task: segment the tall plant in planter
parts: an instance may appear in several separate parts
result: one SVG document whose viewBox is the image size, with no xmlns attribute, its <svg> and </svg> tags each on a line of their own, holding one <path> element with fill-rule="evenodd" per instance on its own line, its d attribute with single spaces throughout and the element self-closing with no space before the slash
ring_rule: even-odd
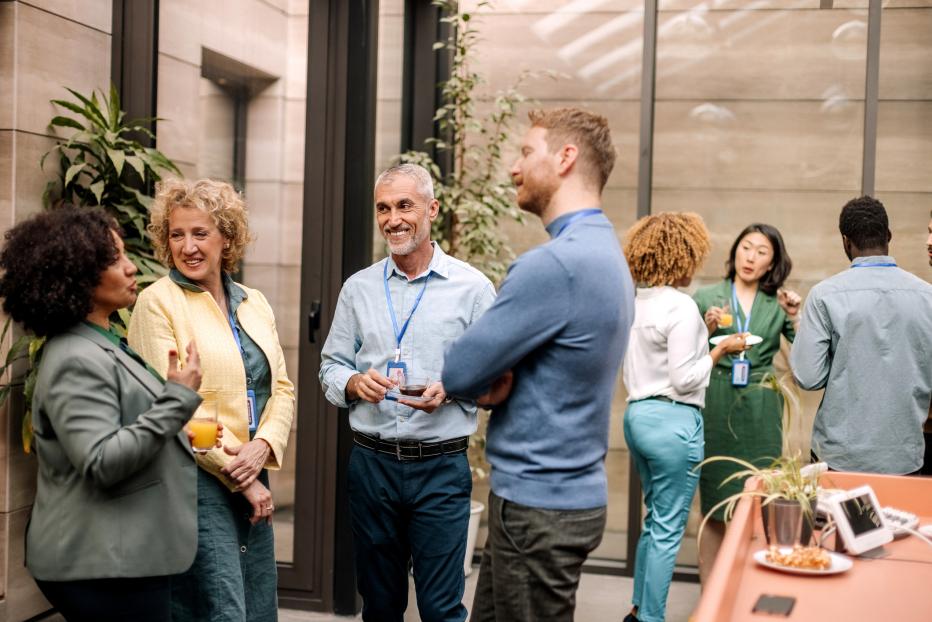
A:
<svg viewBox="0 0 932 622">
<path fill-rule="evenodd" d="M 182 174 L 176 165 L 158 150 L 142 145 L 134 136 L 145 135 L 154 139 L 154 135 L 138 121 L 128 121 L 120 106 L 119 96 L 114 86 L 108 94 L 94 92 L 87 96 L 68 88 L 74 100 L 55 99 L 50 101 L 65 112 L 52 118 L 48 128 L 54 132 L 61 128 L 75 130 L 69 137 L 58 139 L 54 147 L 42 156 L 40 167 L 44 168 L 49 155 L 57 159 L 60 167 L 55 178 L 47 184 L 43 197 L 43 204 L 46 209 L 54 209 L 66 202 L 81 206 L 99 206 L 109 213 L 121 227 L 127 255 L 138 268 L 137 281 L 141 288 L 166 274 L 166 270 L 155 258 L 146 226 L 155 182 L 165 173 Z M 28 360 L 28 370 L 23 381 L 26 410 L 22 431 L 23 445 L 25 452 L 30 452 L 32 439 L 31 404 L 44 338 L 25 335 L 15 341 L 0 368 L 0 376 L 11 370 L 17 361 Z M 124 308 L 112 321 L 118 331 L 124 333 L 131 314 Z M 0 386 L 0 405 L 6 401 L 14 385 L 13 381 Z M 11 323 L 8 319 L 0 337 L 0 343 L 6 337 Z"/>
<path fill-rule="evenodd" d="M 432 236 L 445 251 L 477 267 L 494 282 L 501 281 L 514 254 L 500 225 L 505 219 L 523 223 L 522 212 L 516 207 L 514 187 L 504 170 L 503 153 L 511 137 L 509 131 L 520 104 L 528 100 L 519 91 L 520 85 L 529 74 L 523 74 L 513 86 L 483 100 L 478 92 L 485 79 L 473 68 L 479 36 L 473 13 L 460 12 L 458 0 L 434 0 L 433 5 L 441 8 L 443 21 L 451 28 L 447 39 L 434 44 L 434 51 L 447 50 L 452 58 L 450 78 L 440 84 L 442 102 L 435 112 L 434 120 L 438 125 L 440 137 L 427 140 L 438 155 L 451 154 L 453 163 L 452 170 L 444 171 L 427 152 L 409 151 L 401 156 L 401 161 L 420 164 L 430 171 L 434 179 L 436 197 L 440 204 L 440 213 L 433 226 Z M 484 103 L 491 106 L 491 111 L 484 115 L 478 113 L 477 106 Z M 479 2 L 476 9 L 490 6 L 490 2 Z"/>
</svg>

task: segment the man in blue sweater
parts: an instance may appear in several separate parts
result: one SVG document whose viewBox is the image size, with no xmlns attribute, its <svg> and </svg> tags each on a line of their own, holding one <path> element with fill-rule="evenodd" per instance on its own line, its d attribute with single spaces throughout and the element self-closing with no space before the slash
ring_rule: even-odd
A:
<svg viewBox="0 0 932 622">
<path fill-rule="evenodd" d="M 488 541 L 484 552 L 472 612 L 472 621 L 572 620 L 582 563 L 601 541 L 606 519 L 607 485 L 604 463 L 608 442 L 611 403 L 634 312 L 634 286 L 613 226 L 600 209 L 602 191 L 616 159 L 606 118 L 576 109 L 531 112 L 531 127 L 523 139 L 520 156 L 511 171 L 520 208 L 539 216 L 552 239 L 518 258 L 511 266 L 495 303 L 446 351 L 442 381 L 447 393 L 494 406 L 487 434 L 487 457 L 492 466 Z"/>
</svg>

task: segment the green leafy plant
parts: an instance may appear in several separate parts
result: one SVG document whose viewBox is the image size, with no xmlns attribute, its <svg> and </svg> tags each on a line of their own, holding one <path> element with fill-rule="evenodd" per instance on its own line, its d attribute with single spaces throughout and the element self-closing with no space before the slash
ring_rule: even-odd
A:
<svg viewBox="0 0 932 622">
<path fill-rule="evenodd" d="M 514 254 L 502 229 L 503 220 L 523 222 L 522 214 L 515 201 L 515 188 L 505 172 L 503 154 L 512 137 L 510 129 L 520 105 L 528 100 L 519 90 L 523 81 L 534 74 L 524 73 L 513 86 L 482 100 L 479 90 L 485 79 L 473 67 L 479 36 L 474 13 L 460 12 L 457 0 L 436 0 L 432 3 L 443 11 L 442 21 L 450 26 L 450 37 L 434 44 L 434 50 L 447 50 L 452 58 L 450 78 L 440 84 L 442 101 L 434 116 L 441 136 L 427 140 L 437 154 L 452 154 L 453 168 L 445 173 L 430 154 L 420 151 L 409 151 L 400 157 L 400 161 L 420 164 L 431 172 L 435 183 L 435 195 L 440 204 L 440 213 L 433 226 L 432 236 L 445 251 L 477 267 L 494 282 L 501 281 Z M 491 111 L 483 116 L 478 113 L 477 104 L 490 103 Z M 490 2 L 478 2 L 476 9 L 491 6 Z"/>
<path fill-rule="evenodd" d="M 52 132 L 62 129 L 75 130 L 69 136 L 57 139 L 54 147 L 42 156 L 40 167 L 44 168 L 48 156 L 57 157 L 59 166 L 56 177 L 47 184 L 42 202 L 46 209 L 54 209 L 65 202 L 80 206 L 99 206 L 109 213 L 121 227 L 127 255 L 138 269 L 136 279 L 141 289 L 168 272 L 155 258 L 146 226 L 152 201 L 152 189 L 163 173 L 182 174 L 176 165 L 158 150 L 142 145 L 135 137 L 141 135 L 155 137 L 140 121 L 127 121 L 115 87 L 111 87 L 109 94 L 94 92 L 89 97 L 68 88 L 75 101 L 55 99 L 52 103 L 70 113 L 54 116 L 48 127 Z M 28 454 L 32 445 L 31 402 L 45 339 L 25 334 L 14 341 L 0 369 L 0 376 L 12 375 L 19 361 L 28 361 L 28 368 L 23 378 L 13 378 L 0 385 L 0 404 L 5 403 L 14 387 L 22 381 L 26 408 L 22 429 L 23 448 Z M 121 309 L 112 320 L 116 331 L 124 335 L 131 315 L 127 309 Z M 6 340 L 11 323 L 7 320 L 0 338 L 0 344 Z"/>
<path fill-rule="evenodd" d="M 60 167 L 56 178 L 48 183 L 42 199 L 47 209 L 65 202 L 88 206 L 102 206 L 122 227 L 127 255 L 138 268 L 137 280 L 141 288 L 166 274 L 166 270 L 154 256 L 146 227 L 152 202 L 152 189 L 163 173 L 182 174 L 176 165 L 157 149 L 143 146 L 135 137 L 141 135 L 156 138 L 142 121 L 127 121 L 115 87 L 111 87 L 109 96 L 95 92 L 88 97 L 72 89 L 67 89 L 77 101 L 54 99 L 51 103 L 70 112 L 73 116 L 56 115 L 49 124 L 50 129 L 63 128 L 76 130 L 69 138 L 58 140 L 55 146 L 43 156 L 40 165 L 44 167 L 47 156 L 57 156 Z"/>
<path fill-rule="evenodd" d="M 723 481 L 722 486 L 735 480 L 753 477 L 758 478 L 759 486 L 753 489 L 746 488 L 724 499 L 711 508 L 700 525 L 698 536 L 700 542 L 706 524 L 720 508 L 724 507 L 725 522 L 730 520 L 739 501 L 745 498 L 760 498 L 762 507 L 776 500 L 786 500 L 798 502 L 802 506 L 804 514 L 811 524 L 813 517 L 813 511 L 819 487 L 819 473 L 814 470 L 810 472 L 804 470 L 806 464 L 798 453 L 793 456 L 776 458 L 767 466 L 762 468 L 742 459 L 729 456 L 715 456 L 705 459 L 696 467 L 697 469 L 714 462 L 731 462 L 744 468 L 732 474 Z"/>
</svg>

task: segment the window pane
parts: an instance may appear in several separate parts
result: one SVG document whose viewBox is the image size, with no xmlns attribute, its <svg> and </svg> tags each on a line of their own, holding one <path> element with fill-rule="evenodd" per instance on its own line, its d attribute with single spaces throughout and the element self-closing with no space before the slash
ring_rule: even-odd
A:
<svg viewBox="0 0 932 622">
<path fill-rule="evenodd" d="M 275 3 L 247 3 L 241 11 L 212 11 L 210 3 L 160 2 L 159 6 L 158 147 L 178 163 L 186 178 L 212 177 L 232 182 L 240 174 L 249 211 L 249 227 L 256 240 L 248 248 L 240 276 L 243 284 L 261 290 L 273 309 L 290 380 L 297 381 L 299 312 L 308 9 L 307 2 Z M 296 430 L 298 424 L 295 418 L 282 470 L 269 472 L 275 507 L 276 558 L 282 563 L 294 561 L 294 526 Z M 249 33 L 247 46 L 243 44 L 243 33 Z"/>
<path fill-rule="evenodd" d="M 488 79 L 486 93 L 510 88 L 524 71 L 557 73 L 553 78 L 542 75 L 525 81 L 520 90 L 535 101 L 523 107 L 513 130 L 514 139 L 505 158 L 506 169 L 517 154 L 516 145 L 527 126 L 526 110 L 535 107 L 578 106 L 606 116 L 610 124 L 618 156 L 603 196 L 603 207 L 620 235 L 635 221 L 638 153 L 641 65 L 643 42 L 643 3 L 639 0 L 577 0 L 568 2 L 553 0 L 501 0 L 492 8 L 482 8 L 477 11 L 481 41 L 475 68 Z M 628 486 L 628 457 L 620 423 L 625 404 L 624 389 L 619 376 L 606 466 L 609 480 L 608 520 L 602 544 L 590 557 L 622 561 L 626 556 Z M 525 226 L 511 225 L 506 227 L 514 251 L 519 254 L 548 239 L 538 219 L 532 215 Z M 485 503 L 488 495 L 488 482 L 478 482 L 474 488 L 474 498 Z M 476 2 L 463 2 L 463 10 L 472 10 Z M 485 533 L 480 533 L 479 546 L 485 542 Z"/>
<path fill-rule="evenodd" d="M 835 9 L 820 9 L 818 0 L 794 2 L 669 0 L 662 2 L 658 23 L 656 106 L 652 211 L 695 211 L 704 217 L 712 235 L 714 250 L 693 285 L 702 286 L 722 279 L 726 256 L 735 236 L 750 222 L 767 222 L 782 231 L 795 267 L 787 285 L 803 294 L 816 282 L 842 269 L 847 264 L 839 246 L 825 243 L 837 239 L 837 217 L 841 205 L 860 191 L 862 163 L 867 17 L 866 2 L 835 2 Z M 699 519 L 696 502 L 678 560 L 682 564 L 697 564 L 695 537 Z M 782 354 L 775 361 L 778 375 L 788 370 Z M 806 413 L 814 410 L 807 398 Z"/>
<path fill-rule="evenodd" d="M 887 209 L 893 235 L 891 250 L 899 265 L 925 279 L 929 278 L 929 267 L 925 244 L 932 205 L 932 48 L 929 44 L 929 36 L 932 31 L 932 2 L 896 3 L 925 8 L 893 8 L 893 3 L 885 4 L 881 21 L 880 73 L 876 173 L 876 193 Z"/>
</svg>

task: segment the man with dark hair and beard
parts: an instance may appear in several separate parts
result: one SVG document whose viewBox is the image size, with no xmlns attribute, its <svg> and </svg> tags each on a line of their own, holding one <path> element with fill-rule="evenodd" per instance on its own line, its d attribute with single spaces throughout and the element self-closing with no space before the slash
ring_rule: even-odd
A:
<svg viewBox="0 0 932 622">
<path fill-rule="evenodd" d="M 374 185 L 377 224 L 390 249 L 390 256 L 351 276 L 342 288 L 322 355 L 319 377 L 329 402 L 348 410 L 355 443 L 346 476 L 353 524 L 357 585 L 363 600 L 364 621 L 403 620 L 408 598 L 408 561 L 412 561 L 419 614 L 425 622 L 465 622 L 467 612 L 462 603 L 465 585 L 464 563 L 472 483 L 466 452 L 468 437 L 477 429 L 476 408 L 474 402 L 448 399 L 440 380 L 444 347 L 456 338 L 492 304 L 495 294 L 491 282 L 476 269 L 448 255 L 430 239 L 431 224 L 440 209 L 428 170 L 413 164 L 401 164 L 382 173 Z"/>
<path fill-rule="evenodd" d="M 519 207 L 540 217 L 552 240 L 525 253 L 512 264 L 494 305 L 452 345 L 445 356 L 443 382 L 448 393 L 494 406 L 487 433 L 487 457 L 492 466 L 488 539 L 483 555 L 471 619 L 478 622 L 535 620 L 572 621 L 582 563 L 601 541 L 606 519 L 607 485 L 604 462 L 607 449 L 611 404 L 634 313 L 634 286 L 613 226 L 600 209 L 602 191 L 616 159 L 606 119 L 574 108 L 531 112 L 531 126 L 521 143 L 521 153 L 512 169 Z"/>
<path fill-rule="evenodd" d="M 835 470 L 901 475 L 918 473 L 924 462 L 923 422 L 927 419 L 932 389 L 932 285 L 899 268 L 889 253 L 890 232 L 887 214 L 882 203 L 869 195 L 850 200 L 841 211 L 839 226 L 845 253 L 852 262 L 850 268 L 815 285 L 807 298 L 790 358 L 793 373 L 799 385 L 805 390 L 825 389 L 813 424 L 812 447 L 813 455 Z"/>
</svg>

